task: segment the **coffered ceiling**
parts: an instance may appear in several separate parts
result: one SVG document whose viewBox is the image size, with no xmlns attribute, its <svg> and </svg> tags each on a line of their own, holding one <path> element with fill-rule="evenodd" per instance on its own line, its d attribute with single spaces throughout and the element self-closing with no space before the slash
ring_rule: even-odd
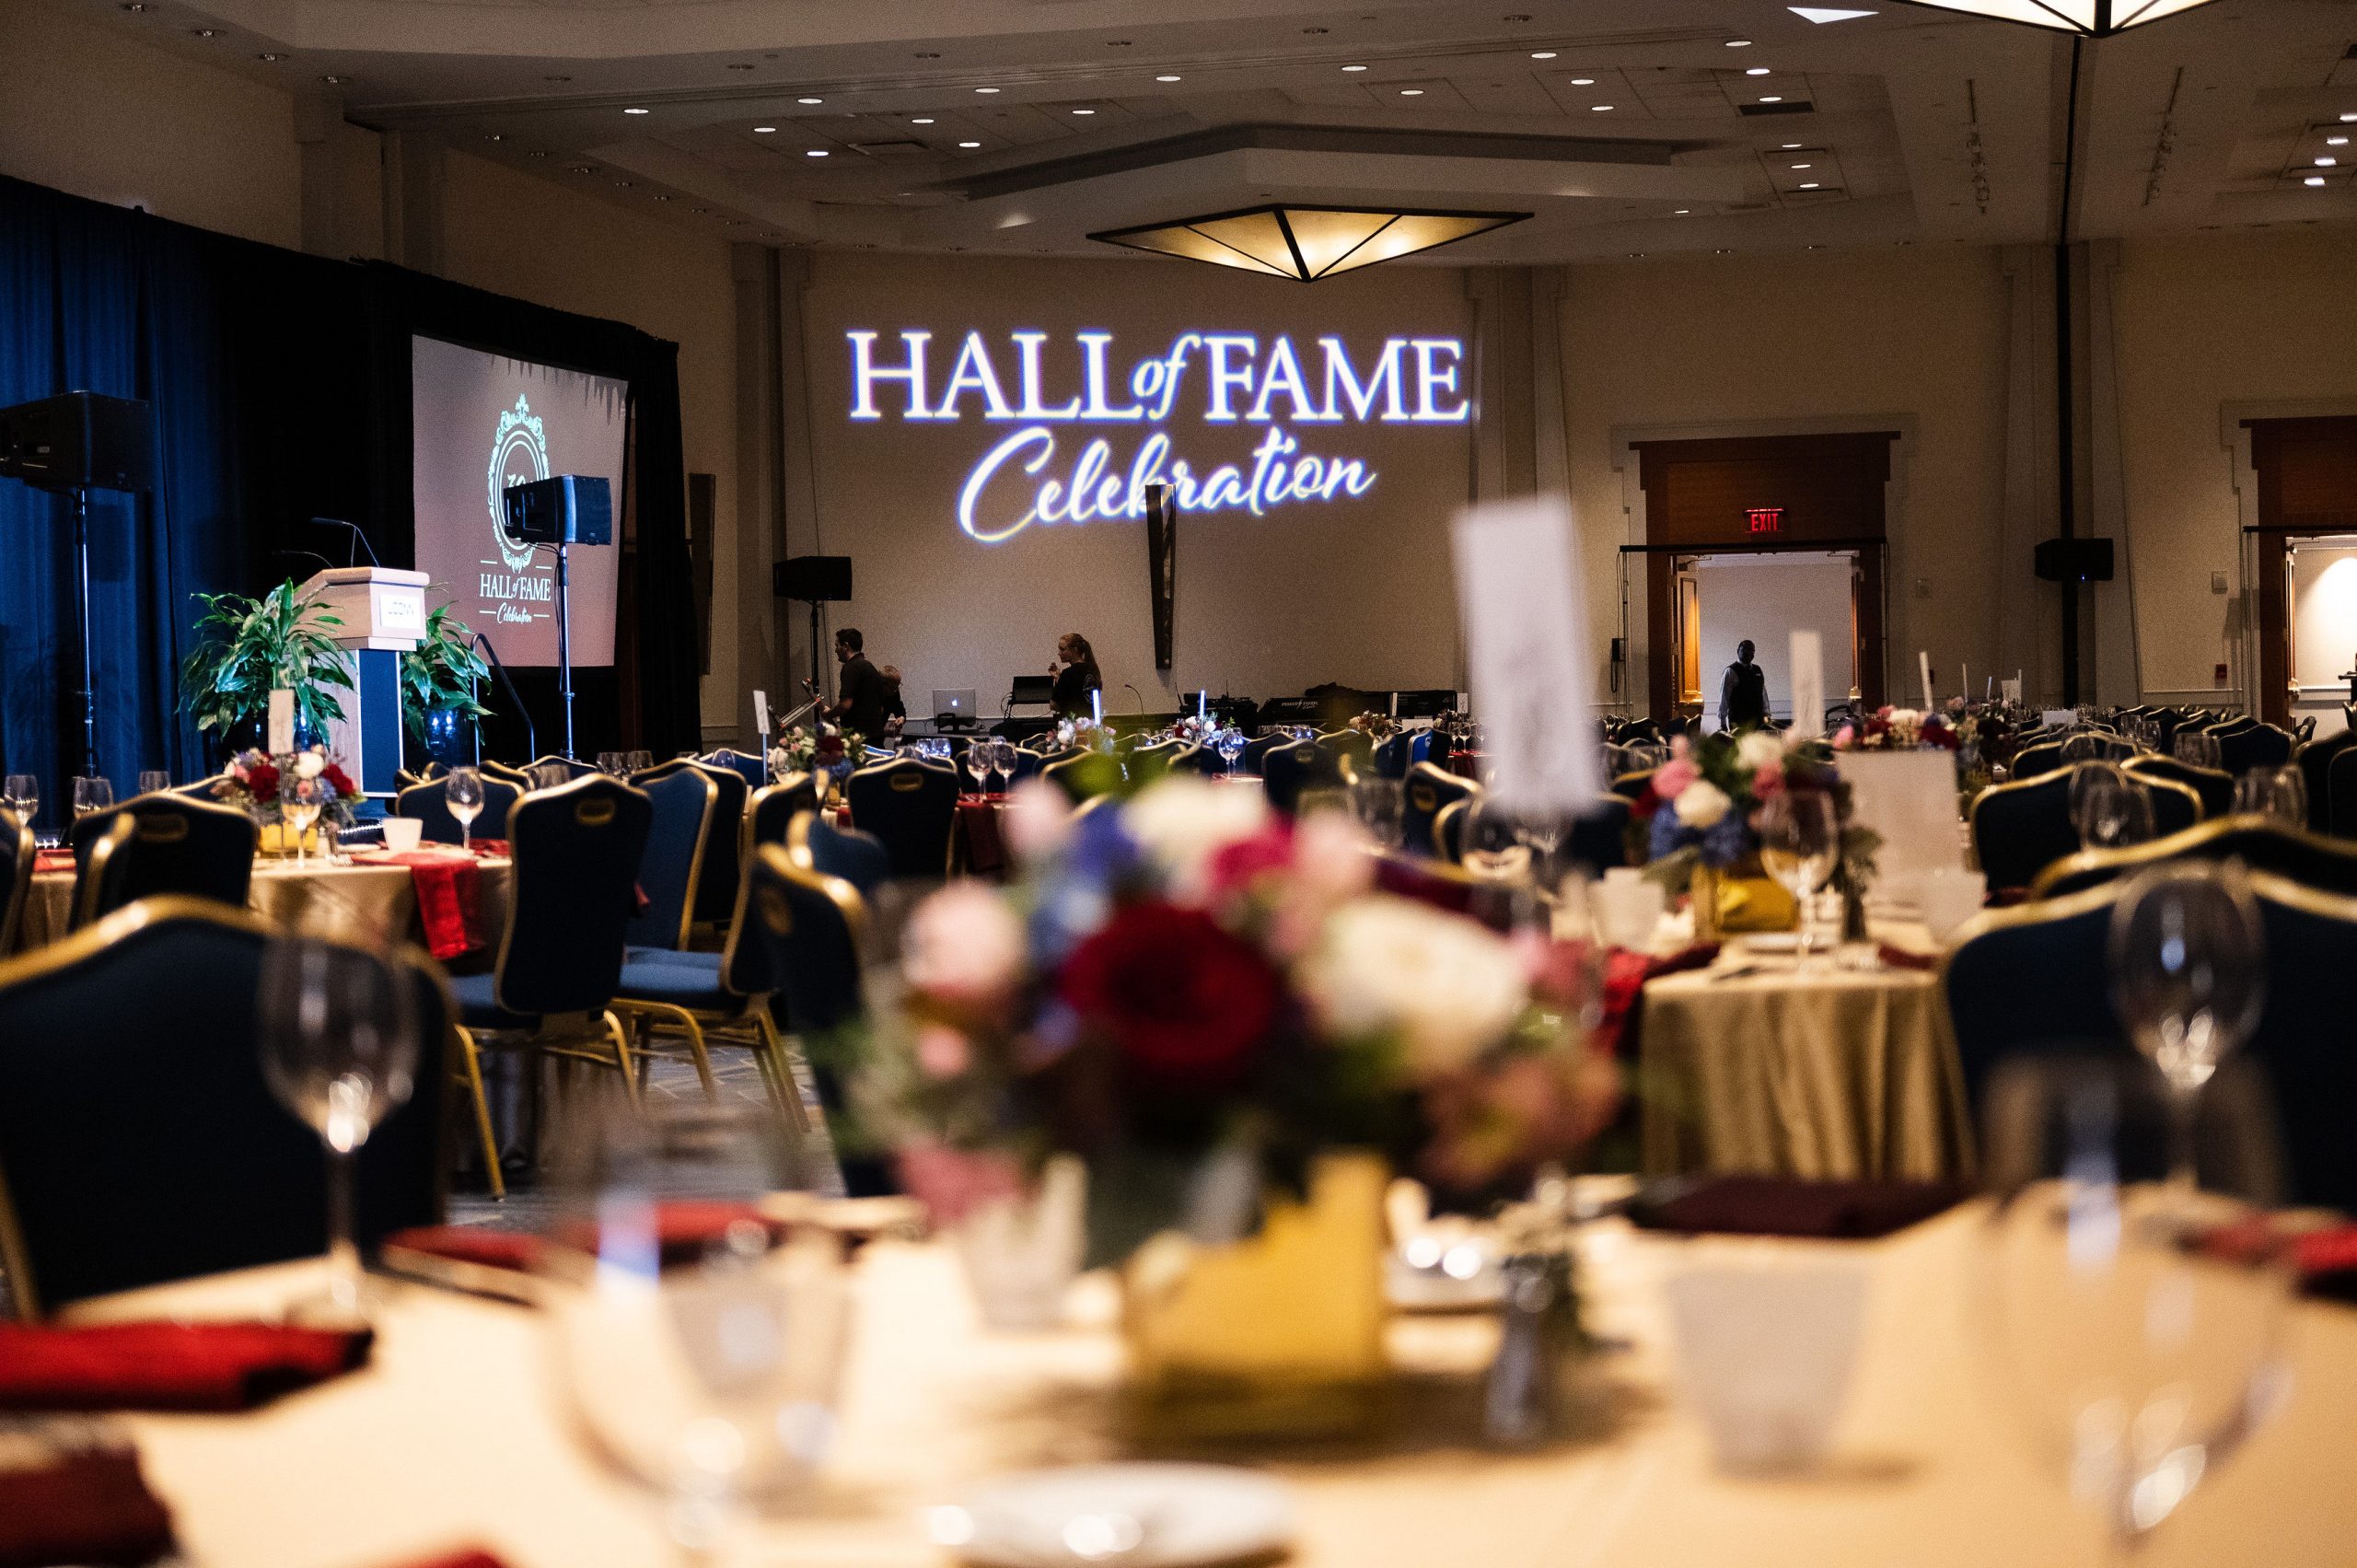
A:
<svg viewBox="0 0 2357 1568">
<path fill-rule="evenodd" d="M 1848 0 L 1866 16 L 1820 25 L 1769 0 L 56 0 L 157 44 L 301 92 L 332 96 L 353 122 L 424 137 L 677 221 L 749 239 L 888 249 L 1120 255 L 1087 234 L 1266 202 L 1529 211 L 1534 218 L 1438 252 L 1443 261 L 1532 262 L 1678 250 L 2050 241 L 2056 229 L 2073 46 L 2052 34 L 1883 0 Z M 2073 237 L 2357 221 L 2344 130 L 2357 132 L 2357 6 L 2341 0 L 2226 0 L 2085 49 L 2080 58 Z"/>
</svg>

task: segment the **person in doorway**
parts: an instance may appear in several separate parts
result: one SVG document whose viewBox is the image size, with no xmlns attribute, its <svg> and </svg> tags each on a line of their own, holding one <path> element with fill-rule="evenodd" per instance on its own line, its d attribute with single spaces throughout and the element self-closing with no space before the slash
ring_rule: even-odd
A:
<svg viewBox="0 0 2357 1568">
<path fill-rule="evenodd" d="M 1103 689 L 1102 676 L 1088 641 L 1078 633 L 1065 633 L 1059 641 L 1056 658 L 1049 671 L 1054 679 L 1051 701 L 1058 717 L 1088 717 L 1092 714 L 1091 691 Z"/>
<path fill-rule="evenodd" d="M 884 733 L 889 698 L 886 679 L 864 654 L 864 637 L 856 628 L 845 628 L 836 633 L 833 650 L 841 667 L 837 702 L 825 709 L 826 716 L 846 730 L 869 739 L 880 739 Z"/>
<path fill-rule="evenodd" d="M 1755 645 L 1747 638 L 1738 643 L 1736 661 L 1727 668 L 1724 678 L 1718 716 L 1721 729 L 1756 727 L 1768 722 L 1769 704 L 1764 672 L 1754 661 Z"/>
</svg>

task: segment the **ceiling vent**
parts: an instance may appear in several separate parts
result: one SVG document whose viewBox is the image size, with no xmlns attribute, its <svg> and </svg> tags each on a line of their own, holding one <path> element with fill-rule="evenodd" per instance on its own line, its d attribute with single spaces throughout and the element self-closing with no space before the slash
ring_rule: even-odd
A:
<svg viewBox="0 0 2357 1568">
<path fill-rule="evenodd" d="M 923 142 L 911 139 L 852 143 L 851 150 L 879 161 L 906 163 L 931 162 L 940 156 Z"/>
</svg>

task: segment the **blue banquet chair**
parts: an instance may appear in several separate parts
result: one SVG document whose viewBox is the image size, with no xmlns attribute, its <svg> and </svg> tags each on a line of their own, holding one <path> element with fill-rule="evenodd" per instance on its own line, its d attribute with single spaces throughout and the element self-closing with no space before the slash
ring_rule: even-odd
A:
<svg viewBox="0 0 2357 1568">
<path fill-rule="evenodd" d="M 1298 808 L 1303 795 L 1310 791 L 1341 788 L 1349 783 L 1349 763 L 1343 756 L 1316 740 L 1306 740 L 1271 749 L 1261 757 L 1261 775 L 1269 805 L 1281 813 L 1291 815 Z"/>
<path fill-rule="evenodd" d="M 113 854 L 122 864 L 112 869 L 113 887 L 88 910 L 76 910 L 77 920 L 93 919 L 138 898 L 180 893 L 241 908 L 246 904 L 260 836 L 255 821 L 244 809 L 167 792 L 139 796 L 76 820 L 71 832 L 79 871 L 88 847 L 120 821 L 131 824 L 132 834 Z"/>
<path fill-rule="evenodd" d="M 394 816 L 420 820 L 422 839 L 437 843 L 462 845 L 468 838 L 507 838 L 511 811 L 526 792 L 526 786 L 493 773 L 487 767 L 481 772 L 483 805 L 470 831 L 462 830 L 458 819 L 449 812 L 446 793 L 447 774 L 400 790 L 395 796 Z"/>
<path fill-rule="evenodd" d="M 895 877 L 937 878 L 946 877 L 959 788 L 956 772 L 910 758 L 900 758 L 856 771 L 846 784 L 845 794 L 855 827 L 881 841 L 888 855 L 891 874 Z"/>
<path fill-rule="evenodd" d="M 1454 859 L 1455 854 L 1444 853 L 1434 834 L 1434 824 L 1441 812 L 1454 803 L 1471 800 L 1480 793 L 1479 784 L 1427 761 L 1420 761 L 1411 768 L 1402 784 L 1401 847 L 1411 854 Z"/>
<path fill-rule="evenodd" d="M 1394 780 L 1403 780 L 1414 761 L 1416 734 L 1402 730 L 1395 733 L 1376 745 L 1373 753 L 1373 764 L 1377 776 Z"/>
<path fill-rule="evenodd" d="M 633 947 L 686 949 L 701 900 L 700 888 L 707 866 L 721 789 L 712 771 L 685 761 L 675 761 L 637 772 L 629 782 L 649 800 L 653 812 L 636 881 L 647 905 L 630 918 L 627 939 Z M 737 848 L 732 836 L 728 848 L 733 856 Z"/>
<path fill-rule="evenodd" d="M 1204 744 L 1194 744 L 1184 748 L 1170 758 L 1166 772 L 1172 773 L 1188 773 L 1209 778 L 1225 776 L 1228 771 L 1226 761 L 1213 747 Z"/>
<path fill-rule="evenodd" d="M 753 849 L 765 844 L 784 844 L 790 821 L 798 814 L 818 810 L 819 796 L 815 776 L 804 772 L 791 774 L 754 794 L 747 805 L 744 830 L 745 846 L 739 859 L 749 859 Z"/>
<path fill-rule="evenodd" d="M 739 751 L 730 748 L 720 748 L 700 759 L 704 765 L 734 772 L 745 780 L 748 793 L 760 790 L 769 783 L 766 759 L 760 755 Z"/>
<path fill-rule="evenodd" d="M 0 959 L 13 951 L 30 890 L 37 853 L 36 836 L 7 806 L 0 805 Z"/>
<path fill-rule="evenodd" d="M 795 861 L 820 874 L 842 879 L 865 899 L 873 899 L 891 876 L 890 854 L 880 839 L 858 830 L 839 828 L 828 821 L 822 812 L 798 815 L 789 823 L 784 846 Z"/>
<path fill-rule="evenodd" d="M 0 965 L 0 1258 L 19 1317 L 31 1318 L 83 1297 L 320 1254 L 324 1246 L 326 1174 L 319 1137 L 280 1103 L 265 1082 L 257 1048 L 260 976 L 273 930 L 251 912 L 187 897 L 142 900 L 39 951 Z M 417 954 L 401 949 L 366 956 L 405 976 L 414 991 L 421 1054 L 410 1098 L 370 1135 L 360 1155 L 355 1235 L 365 1248 L 390 1230 L 441 1220 L 451 1007 L 436 971 Z"/>
<path fill-rule="evenodd" d="M 1295 744 L 1295 739 L 1288 732 L 1274 730 L 1248 740 L 1239 759 L 1241 772 L 1255 775 L 1261 775 L 1263 760 L 1271 750 Z"/>
<path fill-rule="evenodd" d="M 2187 763 L 2173 757 L 2148 752 L 2126 761 L 2124 770 L 2142 780 L 2162 779 L 2190 787 L 2200 799 L 2203 819 L 2223 818 L 2232 813 L 2234 777 L 2223 771 Z M 2316 819 L 2317 795 L 2311 794 L 2311 826 L 2317 831 L 2325 830 Z"/>
<path fill-rule="evenodd" d="M 2027 889 L 2045 867 L 2077 852 L 2081 839 L 2071 819 L 2071 770 L 2060 770 L 1990 786 L 1973 800 L 1969 815 L 1970 837 L 1988 886 L 1991 890 Z"/>
</svg>

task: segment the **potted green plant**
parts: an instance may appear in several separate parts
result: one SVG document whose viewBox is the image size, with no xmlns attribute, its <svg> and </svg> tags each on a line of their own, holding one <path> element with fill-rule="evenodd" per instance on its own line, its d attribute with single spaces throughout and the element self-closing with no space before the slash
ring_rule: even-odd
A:
<svg viewBox="0 0 2357 1568">
<path fill-rule="evenodd" d="M 284 688 L 294 693 L 298 747 L 324 738 L 327 723 L 345 716 L 332 688 L 353 689 L 353 679 L 343 654 L 331 634 L 343 621 L 323 608 L 319 595 L 302 595 L 290 578 L 256 599 L 234 593 L 192 595 L 207 607 L 192 627 L 197 642 L 181 664 L 180 685 L 183 704 L 195 715 L 200 731 L 215 731 L 235 744 L 233 731 L 243 726 L 254 732 L 247 738 L 260 742 L 272 691 Z"/>
<path fill-rule="evenodd" d="M 470 642 L 463 625 L 451 621 L 447 602 L 428 613 L 422 640 L 401 657 L 401 705 L 407 729 L 432 756 L 447 765 L 459 759 L 463 723 L 489 712 L 474 696 L 478 682 L 488 678 L 488 667 Z"/>
</svg>

